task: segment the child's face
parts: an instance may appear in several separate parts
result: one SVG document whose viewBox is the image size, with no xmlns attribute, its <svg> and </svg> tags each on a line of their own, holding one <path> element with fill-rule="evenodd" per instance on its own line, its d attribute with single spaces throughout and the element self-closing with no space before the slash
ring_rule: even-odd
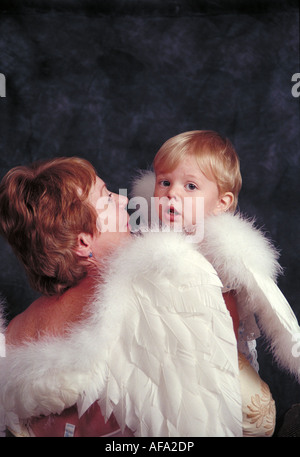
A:
<svg viewBox="0 0 300 457">
<path fill-rule="evenodd" d="M 210 180 L 202 173 L 196 160 L 192 155 L 180 162 L 176 169 L 170 172 L 163 172 L 156 169 L 156 182 L 154 196 L 159 198 L 160 202 L 156 206 L 160 220 L 168 226 L 179 226 L 183 228 L 188 228 L 200 223 L 199 219 L 211 214 L 217 214 L 227 209 L 225 208 L 223 198 L 219 196 L 218 186 L 215 182 Z"/>
</svg>

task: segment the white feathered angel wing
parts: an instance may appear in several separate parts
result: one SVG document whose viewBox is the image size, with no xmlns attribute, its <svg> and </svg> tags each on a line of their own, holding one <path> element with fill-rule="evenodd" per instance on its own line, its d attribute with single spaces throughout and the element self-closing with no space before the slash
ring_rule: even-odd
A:
<svg viewBox="0 0 300 457">
<path fill-rule="evenodd" d="M 224 303 L 221 292 L 222 285 L 213 268 L 196 250 L 174 234 L 147 234 L 144 239 L 138 239 L 133 248 L 134 252 L 144 252 L 131 281 L 120 286 L 128 291 L 123 296 L 123 314 L 118 337 L 109 355 L 106 393 L 100 406 L 107 417 L 113 412 L 120 424 L 127 425 L 139 436 L 241 436 L 241 402 L 238 372 L 236 343 L 231 320 Z M 131 258 L 135 255 L 127 252 Z"/>
<path fill-rule="evenodd" d="M 42 414 L 59 413 L 66 407 L 77 402 L 80 415 L 95 401 L 99 401 L 103 414 L 108 418 L 112 412 L 122 428 L 127 427 L 133 430 L 136 436 L 240 436 L 242 432 L 241 402 L 236 343 L 231 319 L 223 300 L 221 292 L 222 285 L 213 268 L 193 246 L 177 234 L 167 234 L 149 233 L 131 243 L 112 261 L 107 282 L 100 290 L 92 306 L 91 318 L 75 329 L 68 339 L 54 339 L 9 350 L 5 362 L 5 374 L 0 370 L 1 401 L 8 415 L 12 413 L 24 418 Z"/>
<path fill-rule="evenodd" d="M 215 268 L 224 285 L 236 291 L 238 296 L 240 318 L 252 329 L 253 315 L 255 314 L 259 322 L 261 329 L 266 337 L 275 357 L 280 365 L 295 375 L 300 382 L 300 328 L 296 318 L 289 304 L 276 284 L 277 275 L 281 272 L 277 251 L 260 230 L 255 227 L 254 223 L 238 214 L 225 213 L 205 219 L 205 235 L 199 249 Z M 155 174 L 151 171 L 141 171 L 133 182 L 131 196 L 141 196 L 147 200 L 149 205 L 153 196 L 155 184 Z M 149 220 L 148 214 L 144 214 L 144 219 Z"/>
<path fill-rule="evenodd" d="M 254 271 L 249 266 L 248 273 L 252 276 L 251 287 L 251 299 L 257 300 L 253 307 L 259 324 L 263 332 L 269 343 L 272 352 L 279 365 L 294 375 L 300 383 L 300 354 L 296 353 L 293 349 L 300 336 L 300 328 L 297 319 L 288 302 L 276 284 L 270 277 L 261 275 Z"/>
<path fill-rule="evenodd" d="M 279 254 L 261 231 L 254 227 L 253 223 L 238 215 L 224 214 L 215 218 L 211 218 L 206 221 L 206 233 L 204 241 L 200 246 L 201 251 L 209 261 L 213 264 L 224 284 L 236 289 L 239 305 L 240 317 L 247 322 L 247 315 L 251 316 L 255 314 L 261 330 L 267 339 L 269 347 L 272 351 L 279 365 L 292 373 L 300 380 L 300 356 L 293 349 L 300 336 L 300 328 L 296 317 L 290 305 L 276 284 L 277 275 L 282 272 L 277 260 Z"/>
</svg>

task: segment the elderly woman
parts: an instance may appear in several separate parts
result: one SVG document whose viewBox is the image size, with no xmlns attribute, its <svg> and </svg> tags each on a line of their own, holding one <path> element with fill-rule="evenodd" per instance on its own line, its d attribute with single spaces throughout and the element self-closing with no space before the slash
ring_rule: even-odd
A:
<svg viewBox="0 0 300 457">
<path fill-rule="evenodd" d="M 0 230 L 24 265 L 32 286 L 43 294 L 29 308 L 12 320 L 5 331 L 6 357 L 0 357 L 0 422 L 16 435 L 37 436 L 243 436 L 243 413 L 238 354 L 233 321 L 222 294 L 223 286 L 214 268 L 201 252 L 180 233 L 159 233 L 155 231 L 131 238 L 129 229 L 126 198 L 110 193 L 91 165 L 84 160 L 76 158 L 61 158 L 25 167 L 16 167 L 3 178 L 0 187 Z M 210 231 L 205 234 L 204 245 L 215 246 L 216 241 L 222 244 L 224 225 L 217 220 L 209 222 Z M 291 333 L 300 330 L 288 306 L 283 304 L 291 327 L 282 331 L 283 314 L 276 327 L 288 343 Z M 261 285 L 251 280 L 251 293 L 254 303 L 261 299 Z M 255 404 L 250 421 L 256 424 L 260 422 L 262 404 Z M 290 371 L 297 371 L 299 364 L 288 363 Z M 273 310 L 267 303 L 267 320 L 272 315 Z M 270 278 L 272 293 L 276 295 L 276 287 Z M 244 274 L 250 275 L 245 258 Z M 256 387 L 260 379 L 256 376 L 253 380 Z M 248 311 L 254 313 L 250 302 Z"/>
</svg>

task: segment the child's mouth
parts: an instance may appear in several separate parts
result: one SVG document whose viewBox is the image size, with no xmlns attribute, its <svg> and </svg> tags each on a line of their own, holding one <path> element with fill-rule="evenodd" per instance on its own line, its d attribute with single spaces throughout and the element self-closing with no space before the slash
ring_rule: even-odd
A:
<svg viewBox="0 0 300 457">
<path fill-rule="evenodd" d="M 168 213 L 170 214 L 179 215 L 179 212 L 173 207 L 169 207 L 168 209 Z"/>
<path fill-rule="evenodd" d="M 175 207 L 171 206 L 166 209 L 166 215 L 168 220 L 172 222 L 179 216 L 181 215 L 180 212 L 177 211 Z"/>
</svg>

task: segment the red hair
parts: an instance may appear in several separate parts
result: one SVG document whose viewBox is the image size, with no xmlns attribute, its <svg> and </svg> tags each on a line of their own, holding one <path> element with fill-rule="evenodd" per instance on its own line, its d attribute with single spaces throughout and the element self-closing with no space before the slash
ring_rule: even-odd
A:
<svg viewBox="0 0 300 457">
<path fill-rule="evenodd" d="M 0 185 L 0 233 L 9 243 L 18 257 L 24 265 L 32 287 L 45 295 L 52 295 L 63 292 L 74 285 L 87 274 L 87 259 L 78 256 L 75 250 L 77 245 L 79 233 L 84 232 L 93 235 L 96 229 L 96 213 L 86 200 L 92 186 L 96 179 L 96 173 L 92 165 L 87 160 L 73 157 L 71 158 L 59 158 L 35 163 L 29 166 L 21 166 L 13 168 L 3 178 Z"/>
</svg>

